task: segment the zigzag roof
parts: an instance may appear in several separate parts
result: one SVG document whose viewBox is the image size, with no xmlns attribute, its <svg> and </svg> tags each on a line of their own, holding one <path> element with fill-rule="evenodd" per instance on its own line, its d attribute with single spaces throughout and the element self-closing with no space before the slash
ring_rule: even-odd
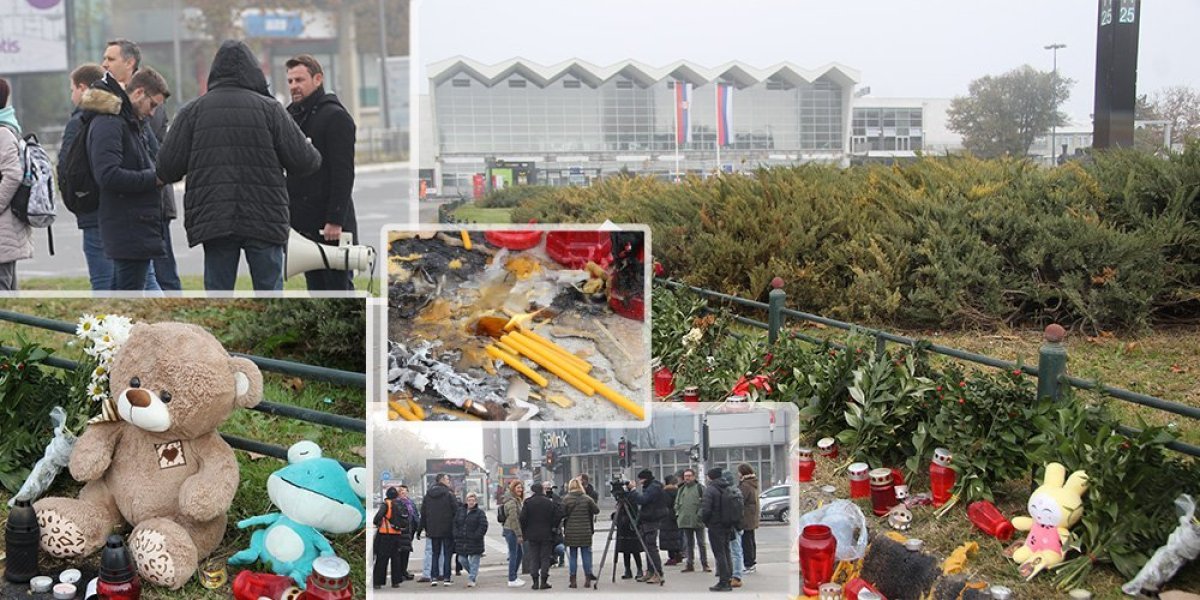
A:
<svg viewBox="0 0 1200 600">
<path fill-rule="evenodd" d="M 805 69 L 788 62 L 783 62 L 764 68 L 758 68 L 739 61 L 731 61 L 716 67 L 706 67 L 690 61 L 680 60 L 661 67 L 654 67 L 635 60 L 626 60 L 602 67 L 582 60 L 572 59 L 550 65 L 542 65 L 519 57 L 489 65 L 460 55 L 428 65 L 429 79 L 435 86 L 461 73 L 466 73 L 489 86 L 499 83 L 513 74 L 519 74 L 534 84 L 543 87 L 569 73 L 594 87 L 618 75 L 625 75 L 644 84 L 650 84 L 665 80 L 679 80 L 698 85 L 721 81 L 733 82 L 740 87 L 750 86 L 772 78 L 782 79 L 792 84 L 811 83 L 821 78 L 830 79 L 844 87 L 852 86 L 861 79 L 858 71 L 837 63 L 829 63 L 815 69 Z"/>
</svg>

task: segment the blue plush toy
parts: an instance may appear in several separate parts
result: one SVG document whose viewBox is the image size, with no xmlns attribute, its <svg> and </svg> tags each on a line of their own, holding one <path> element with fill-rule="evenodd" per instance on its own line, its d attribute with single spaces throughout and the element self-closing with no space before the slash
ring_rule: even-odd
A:
<svg viewBox="0 0 1200 600">
<path fill-rule="evenodd" d="M 267 485 L 269 497 L 281 512 L 252 517 L 238 522 L 238 528 L 268 526 L 252 535 L 250 547 L 235 554 L 227 561 L 232 565 L 246 565 L 261 561 L 269 563 L 274 573 L 291 577 L 303 589 L 314 560 L 320 556 L 334 556 L 334 550 L 321 532 L 350 533 L 364 526 L 366 513 L 362 500 L 365 496 L 366 476 L 365 468 L 357 468 L 347 471 L 335 460 L 322 457 L 320 448 L 314 442 L 304 441 L 291 446 L 288 452 L 289 465 L 271 474 Z"/>
</svg>

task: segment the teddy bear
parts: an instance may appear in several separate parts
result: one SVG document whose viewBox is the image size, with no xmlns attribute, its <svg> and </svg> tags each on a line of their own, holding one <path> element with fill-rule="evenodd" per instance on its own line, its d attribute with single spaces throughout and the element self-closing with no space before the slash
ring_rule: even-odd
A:
<svg viewBox="0 0 1200 600">
<path fill-rule="evenodd" d="M 89 555 L 104 546 L 107 535 L 127 523 L 133 527 L 127 543 L 142 579 L 177 590 L 189 580 L 199 562 L 217 548 L 225 533 L 227 514 L 239 485 L 239 467 L 232 450 L 216 430 L 236 408 L 254 407 L 262 398 L 263 379 L 259 368 L 248 359 L 230 356 L 214 336 L 199 326 L 180 323 L 136 324 L 114 356 L 110 371 L 110 390 L 119 420 L 91 423 L 77 441 L 68 463 L 72 478 L 85 483 L 77 498 L 48 497 L 35 503 L 43 550 L 54 557 L 70 559 Z"/>
<path fill-rule="evenodd" d="M 366 470 L 360 466 L 346 471 L 337 460 L 323 457 L 318 445 L 310 441 L 295 443 L 288 451 L 288 465 L 272 474 L 267 482 L 268 496 L 280 512 L 252 517 L 238 522 L 239 529 L 267 525 L 253 533 L 250 547 L 233 555 L 228 562 L 233 565 L 249 565 L 259 561 L 269 563 L 273 573 L 289 576 L 303 589 L 315 558 L 334 555 L 334 549 L 320 532 L 351 533 L 364 526 L 366 514 L 362 501 L 366 493 Z"/>
<path fill-rule="evenodd" d="M 1064 554 L 1063 546 L 1069 538 L 1069 529 L 1081 519 L 1083 512 L 1082 497 L 1088 489 L 1088 477 L 1085 471 L 1076 471 L 1067 479 L 1065 466 L 1058 463 L 1049 463 L 1041 486 L 1034 491 L 1028 502 L 1029 517 L 1014 517 L 1011 524 L 1017 531 L 1030 531 L 1025 542 L 1012 553 L 1011 558 L 1020 565 L 1019 574 L 1028 580 L 1043 570 L 1050 568 L 1062 562 Z"/>
</svg>

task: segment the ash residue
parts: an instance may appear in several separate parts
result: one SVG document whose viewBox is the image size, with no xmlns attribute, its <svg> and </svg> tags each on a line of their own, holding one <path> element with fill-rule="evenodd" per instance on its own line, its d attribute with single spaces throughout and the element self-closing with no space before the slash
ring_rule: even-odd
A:
<svg viewBox="0 0 1200 600">
<path fill-rule="evenodd" d="M 604 294 L 588 296 L 572 285 L 567 285 L 562 288 L 552 301 L 550 307 L 555 314 L 568 313 L 574 313 L 586 316 L 600 316 L 608 314 L 607 305 L 607 300 Z"/>
<path fill-rule="evenodd" d="M 389 250 L 390 255 L 404 257 L 416 254 L 422 255 L 418 259 L 404 263 L 405 267 L 414 271 L 421 269 L 436 279 L 443 274 L 461 281 L 465 281 L 472 277 L 486 266 L 489 256 L 486 252 L 476 249 L 469 251 L 460 246 L 451 245 L 439 238 L 428 239 L 411 238 L 393 241 Z M 481 232 L 473 232 L 472 239 L 473 244 L 481 245 L 485 243 Z M 449 263 L 456 259 L 461 262 L 461 268 L 451 270 Z"/>
<path fill-rule="evenodd" d="M 461 357 L 459 351 L 444 348 L 440 341 L 422 341 L 411 348 L 401 343 L 389 342 L 389 393 L 410 391 L 432 399 L 447 401 L 461 408 L 468 399 L 478 403 L 503 403 L 506 386 L 505 379 L 491 376 L 474 377 L 469 374 L 458 372 L 450 363 Z"/>
</svg>

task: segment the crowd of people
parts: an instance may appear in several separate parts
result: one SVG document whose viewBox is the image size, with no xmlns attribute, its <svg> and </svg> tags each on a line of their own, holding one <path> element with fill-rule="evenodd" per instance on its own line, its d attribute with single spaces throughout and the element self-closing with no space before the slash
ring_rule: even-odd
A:
<svg viewBox="0 0 1200 600">
<path fill-rule="evenodd" d="M 286 62 L 288 87 L 292 101 L 286 108 L 272 96 L 260 62 L 242 41 L 225 41 L 215 53 L 204 94 L 181 107 L 172 124 L 163 105 L 172 94 L 164 76 L 143 64 L 138 44 L 119 38 L 107 43 L 101 62 L 80 65 L 69 74 L 73 111 L 65 126 L 58 156 L 60 179 L 66 162 L 85 161 L 98 194 L 98 207 L 85 206 L 74 215 L 82 236 L 82 251 L 92 290 L 179 291 L 182 287 L 172 247 L 171 223 L 179 216 L 172 185 L 187 176 L 182 217 L 189 247 L 203 245 L 205 290 L 233 290 L 243 252 L 255 290 L 282 290 L 285 252 L 291 229 L 315 242 L 337 244 L 343 234 L 357 231 L 353 202 L 355 122 L 334 94 L 325 91 L 322 65 L 310 55 L 299 55 Z M 22 131 L 11 103 L 12 91 L 8 81 L 0 78 L 0 291 L 17 290 L 16 261 L 33 258 L 32 230 L 9 208 L 23 176 L 19 146 Z M 352 271 L 316 270 L 305 273 L 309 290 L 353 290 Z M 69 152 L 75 144 L 83 144 L 79 152 Z"/>
<path fill-rule="evenodd" d="M 622 579 L 663 585 L 665 568 L 683 565 L 679 573 L 714 572 L 718 580 L 710 591 L 730 591 L 743 585 L 744 574 L 756 571 L 757 551 L 755 533 L 759 525 L 759 482 L 751 465 L 742 462 L 734 472 L 710 468 L 703 485 L 692 468 L 659 481 L 650 469 L 640 470 L 635 481 L 623 482 L 612 490 L 616 506 L 610 517 L 614 533 L 614 568 L 623 561 Z M 390 564 L 392 588 L 412 580 L 437 586 L 452 586 L 452 577 L 467 571 L 467 587 L 476 587 L 490 519 L 481 511 L 475 491 L 466 493 L 461 502 L 447 474 L 438 474 L 417 508 L 409 498 L 407 486 L 387 489 L 385 502 L 375 515 L 373 585 L 377 590 L 385 585 Z M 593 548 L 600 498 L 586 473 L 569 479 L 565 495 L 555 494 L 552 481 L 531 483 L 527 494 L 524 481 L 509 481 L 499 496 L 495 517 L 507 546 L 507 587 L 519 588 L 527 584 L 521 574 L 530 575 L 533 590 L 551 589 L 550 568 L 568 564 L 568 588 L 589 587 L 596 580 Z M 423 572 L 419 577 L 407 571 L 413 543 L 425 535 Z"/>
</svg>

